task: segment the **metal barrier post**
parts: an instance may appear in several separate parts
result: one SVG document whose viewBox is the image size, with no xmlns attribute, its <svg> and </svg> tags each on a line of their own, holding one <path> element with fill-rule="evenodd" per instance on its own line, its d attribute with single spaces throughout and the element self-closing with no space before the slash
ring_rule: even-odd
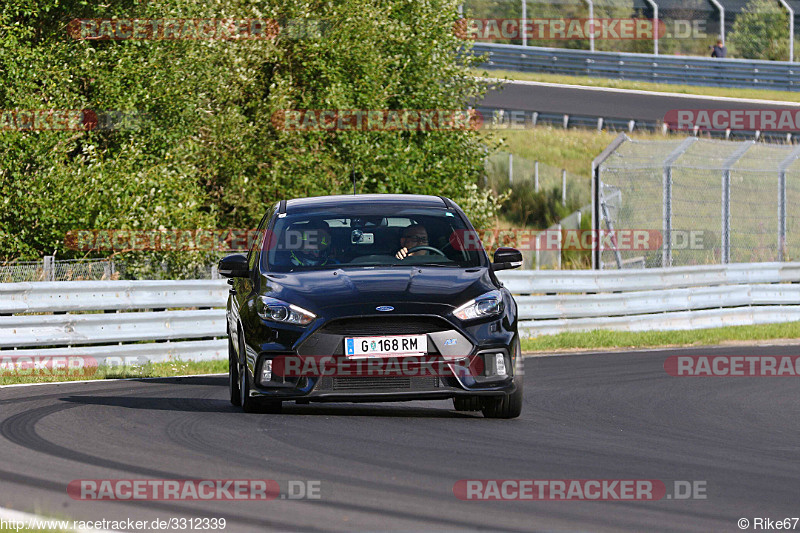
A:
<svg viewBox="0 0 800 533">
<path fill-rule="evenodd" d="M 539 163 L 537 159 L 534 164 L 534 189 L 537 194 L 539 191 Z"/>
<path fill-rule="evenodd" d="M 779 0 L 782 6 L 788 11 L 789 15 L 789 61 L 793 63 L 794 51 L 793 53 L 794 41 L 794 16 L 795 14 L 793 9 L 786 0 Z"/>
<path fill-rule="evenodd" d="M 586 0 L 589 8 L 590 30 L 589 40 L 590 46 L 590 51 L 595 52 L 594 37 L 595 32 L 594 23 L 594 7 L 593 0 Z"/>
<path fill-rule="evenodd" d="M 592 161 L 591 172 L 592 179 L 591 186 L 592 222 L 591 224 L 594 235 L 598 243 L 603 241 L 599 238 L 600 232 L 600 197 L 602 185 L 600 165 L 621 145 L 627 140 L 631 140 L 624 133 L 620 133 L 603 151 L 603 152 Z M 598 244 L 592 252 L 592 269 L 602 270 L 602 246 Z"/>
<path fill-rule="evenodd" d="M 513 182 L 513 154 L 509 153 L 508 158 L 508 182 L 510 186 Z"/>
<path fill-rule="evenodd" d="M 722 42 L 723 46 L 725 46 L 725 37 L 726 39 L 725 30 L 725 10 L 723 5 L 717 0 L 709 0 L 719 11 L 720 15 L 720 38 Z"/>
<path fill-rule="evenodd" d="M 43 261 L 43 275 L 44 281 L 55 281 L 55 265 L 54 256 L 44 256 Z"/>
<path fill-rule="evenodd" d="M 654 28 L 653 26 L 654 38 L 654 55 L 659 55 L 659 35 L 658 37 L 659 29 L 659 19 L 658 6 L 654 0 L 645 0 L 650 4 L 653 9 L 654 16 L 653 19 Z"/>
<path fill-rule="evenodd" d="M 562 168 L 562 206 L 566 206 L 566 170 Z"/>
<path fill-rule="evenodd" d="M 741 157 L 747 150 L 755 144 L 755 141 L 746 141 L 732 154 L 727 158 L 723 165 L 722 184 L 722 190 L 721 223 L 722 227 L 721 244 L 721 264 L 727 264 L 730 262 L 730 220 L 731 215 L 730 210 L 730 176 L 731 168 Z"/>
<path fill-rule="evenodd" d="M 662 203 L 662 267 L 667 267 L 672 266 L 672 242 L 671 238 L 672 220 L 672 166 L 677 159 L 693 144 L 697 141 L 697 137 L 688 137 L 665 159 L 663 164 L 662 185 L 663 196 Z"/>
</svg>

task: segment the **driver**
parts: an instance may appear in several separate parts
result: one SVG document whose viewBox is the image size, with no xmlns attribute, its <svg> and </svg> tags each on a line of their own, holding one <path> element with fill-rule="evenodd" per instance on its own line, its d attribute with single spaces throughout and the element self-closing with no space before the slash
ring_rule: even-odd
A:
<svg viewBox="0 0 800 533">
<path fill-rule="evenodd" d="M 299 249 L 291 251 L 290 263 L 295 266 L 321 266 L 339 263 L 330 256 L 331 238 L 329 230 L 329 226 L 326 221 L 312 222 L 301 230 L 301 241 Z"/>
<path fill-rule="evenodd" d="M 396 254 L 396 258 L 402 260 L 408 256 L 425 255 L 429 254 L 427 250 L 419 250 L 409 253 L 408 250 L 415 247 L 428 245 L 428 235 L 424 226 L 420 224 L 412 224 L 404 229 L 400 238 L 400 249 Z"/>
</svg>

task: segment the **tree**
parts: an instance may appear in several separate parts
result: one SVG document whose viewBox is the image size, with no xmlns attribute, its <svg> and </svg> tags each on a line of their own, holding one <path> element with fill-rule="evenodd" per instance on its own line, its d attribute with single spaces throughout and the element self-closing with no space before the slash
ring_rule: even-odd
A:
<svg viewBox="0 0 800 533">
<path fill-rule="evenodd" d="M 751 0 L 739 15 L 735 18 L 732 30 L 728 37 L 728 43 L 733 56 L 751 59 L 778 60 L 789 60 L 789 19 L 788 14 L 775 0 Z"/>
<path fill-rule="evenodd" d="M 486 87 L 468 71 L 477 62 L 468 54 L 469 44 L 455 35 L 457 0 L 271 0 L 190 0 L 90 2 L 83 0 L 5 0 L 0 7 L 0 110 L 95 109 L 135 113 L 134 128 L 69 132 L 0 130 L 0 260 L 33 259 L 54 253 L 62 258 L 86 255 L 66 248 L 63 236 L 72 229 L 188 229 L 222 227 L 254 228 L 271 202 L 300 196 L 345 193 L 351 190 L 350 173 L 354 167 L 362 176 L 359 192 L 444 194 L 466 204 L 479 224 L 494 213 L 483 208 L 492 202 L 475 202 L 473 196 L 490 197 L 472 187 L 481 177 L 486 148 L 478 131 L 347 132 L 343 133 L 287 131 L 274 127 L 274 113 L 300 109 L 463 109 L 469 100 L 481 96 Z M 318 26 L 320 31 L 305 34 L 282 31 L 272 40 L 85 40 L 69 37 L 71 19 L 114 18 L 280 20 L 282 28 Z M 183 253 L 155 255 L 183 266 L 209 260 L 204 255 Z M 127 259 L 141 263 L 152 256 L 127 254 Z"/>
</svg>

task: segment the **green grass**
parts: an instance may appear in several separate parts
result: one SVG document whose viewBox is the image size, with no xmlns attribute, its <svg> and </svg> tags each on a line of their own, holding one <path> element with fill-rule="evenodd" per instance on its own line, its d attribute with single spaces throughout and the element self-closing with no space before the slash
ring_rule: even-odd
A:
<svg viewBox="0 0 800 533">
<path fill-rule="evenodd" d="M 571 332 L 542 336 L 522 340 L 522 348 L 524 352 L 547 352 L 563 350 L 610 348 L 631 348 L 714 345 L 727 342 L 772 340 L 781 339 L 800 339 L 800 322 L 788 322 L 790 323 L 756 325 L 752 326 L 735 326 L 696 330 L 674 331 L 624 332 L 599 330 L 587 332 Z"/>
<path fill-rule="evenodd" d="M 492 142 L 500 142 L 499 150 L 512 153 L 516 156 L 543 163 L 561 169 L 565 169 L 570 173 L 584 176 L 589 179 L 591 172 L 591 161 L 604 150 L 620 132 L 615 132 L 580 129 L 564 129 L 560 127 L 542 125 L 534 128 L 495 130 L 486 132 L 487 139 Z M 664 135 L 660 132 L 634 132 L 627 135 L 633 139 L 642 141 L 657 140 L 682 139 L 686 137 L 685 133 Z"/>
<path fill-rule="evenodd" d="M 99 366 L 94 372 L 76 371 L 71 372 L 61 371 L 52 372 L 42 371 L 36 373 L 23 371 L 16 373 L 11 373 L 7 371 L 0 371 L 0 385 L 5 385 L 25 383 L 41 383 L 70 381 L 127 378 L 145 378 L 224 373 L 229 369 L 227 360 L 197 362 L 189 361 L 175 361 L 156 363 L 147 363 L 143 365 L 122 367 L 106 366 Z"/>
<path fill-rule="evenodd" d="M 670 93 L 757 99 L 775 101 L 800 102 L 800 92 L 792 92 L 761 89 L 746 89 L 709 87 L 635 81 L 616 79 L 598 78 L 583 76 L 571 76 L 555 74 L 522 72 L 502 70 L 473 70 L 474 74 L 487 77 L 506 78 L 513 80 L 534 81 L 585 86 L 615 88 Z"/>
</svg>

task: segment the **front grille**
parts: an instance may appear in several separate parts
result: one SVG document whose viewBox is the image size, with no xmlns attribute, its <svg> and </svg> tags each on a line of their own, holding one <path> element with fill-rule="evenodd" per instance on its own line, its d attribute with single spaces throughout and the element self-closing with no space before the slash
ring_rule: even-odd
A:
<svg viewBox="0 0 800 533">
<path fill-rule="evenodd" d="M 331 334 L 360 336 L 379 335 L 425 334 L 452 329 L 454 327 L 439 317 L 356 317 L 332 321 L 321 329 L 321 332 Z"/>
<path fill-rule="evenodd" d="M 381 377 L 350 377 L 326 376 L 321 378 L 315 390 L 322 391 L 387 390 L 402 390 L 417 391 L 434 390 L 440 388 L 440 382 L 438 376 L 403 376 Z"/>
</svg>

